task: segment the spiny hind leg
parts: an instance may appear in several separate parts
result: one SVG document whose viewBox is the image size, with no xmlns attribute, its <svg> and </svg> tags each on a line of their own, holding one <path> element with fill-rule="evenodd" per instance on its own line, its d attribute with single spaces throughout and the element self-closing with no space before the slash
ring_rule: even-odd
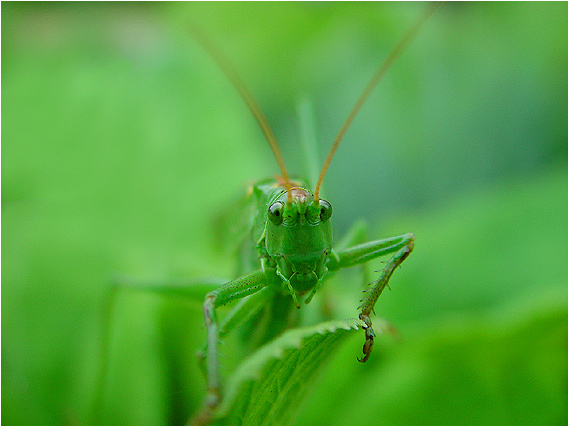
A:
<svg viewBox="0 0 569 427">
<path fill-rule="evenodd" d="M 404 235 L 365 243 L 348 248 L 336 253 L 335 257 L 331 259 L 328 267 L 331 271 L 363 263 L 375 258 L 393 253 L 393 255 L 388 261 L 379 278 L 375 281 L 373 286 L 367 291 L 365 297 L 362 299 L 361 310 L 359 317 L 368 327 L 364 327 L 365 331 L 366 340 L 363 346 L 363 351 L 364 357 L 358 360 L 362 362 L 367 361 L 371 353 L 373 347 L 375 335 L 370 316 L 379 297 L 387 285 L 394 271 L 409 255 L 413 249 L 414 245 L 414 235 L 411 233 Z"/>
</svg>

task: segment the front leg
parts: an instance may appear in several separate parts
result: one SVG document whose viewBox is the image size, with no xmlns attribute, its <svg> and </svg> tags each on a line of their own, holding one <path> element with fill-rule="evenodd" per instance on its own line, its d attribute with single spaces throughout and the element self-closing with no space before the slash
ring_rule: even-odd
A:
<svg viewBox="0 0 569 427">
<path fill-rule="evenodd" d="M 387 285 L 390 278 L 396 268 L 406 259 L 413 249 L 414 245 L 414 235 L 410 233 L 401 236 L 370 242 L 359 245 L 340 251 L 330 258 L 327 266 L 331 271 L 363 263 L 372 259 L 395 252 L 395 254 L 391 257 L 378 280 L 374 282 L 373 287 L 366 291 L 366 296 L 362 299 L 361 311 L 359 317 L 367 326 L 365 329 L 366 339 L 363 348 L 364 358 L 358 359 L 361 363 L 367 361 L 371 353 L 373 347 L 375 334 L 370 317 L 376 303 L 383 290 Z"/>
<path fill-rule="evenodd" d="M 196 423 L 201 424 L 203 420 L 209 418 L 220 403 L 221 397 L 221 385 L 219 372 L 218 351 L 218 343 L 220 332 L 215 309 L 230 302 L 247 296 L 255 293 L 268 285 L 269 281 L 266 273 L 262 269 L 240 277 L 230 282 L 207 294 L 203 306 L 204 316 L 207 333 L 207 361 L 206 365 L 208 394 L 205 403 L 205 413 L 200 414 Z"/>
</svg>

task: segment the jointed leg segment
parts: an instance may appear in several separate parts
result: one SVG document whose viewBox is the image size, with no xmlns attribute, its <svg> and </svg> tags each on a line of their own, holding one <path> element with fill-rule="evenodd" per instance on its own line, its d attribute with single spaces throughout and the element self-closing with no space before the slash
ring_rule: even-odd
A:
<svg viewBox="0 0 569 427">
<path fill-rule="evenodd" d="M 383 290 L 387 285 L 390 278 L 396 268 L 406 259 L 413 249 L 414 245 L 414 235 L 410 233 L 401 236 L 370 242 L 355 246 L 341 251 L 331 258 L 327 268 L 334 270 L 358 264 L 363 263 L 377 257 L 395 252 L 395 254 L 391 257 L 378 280 L 374 282 L 373 287 L 366 291 L 366 295 L 362 301 L 361 310 L 359 317 L 367 326 L 365 329 L 366 339 L 363 348 L 364 357 L 358 360 L 363 363 L 368 360 L 373 346 L 375 334 L 370 317 L 376 303 Z"/>
<path fill-rule="evenodd" d="M 206 363 L 208 395 L 206 399 L 206 406 L 211 410 L 215 409 L 219 403 L 221 398 L 221 390 L 218 359 L 218 343 L 220 332 L 215 309 L 230 302 L 247 296 L 255 293 L 268 285 L 268 281 L 266 273 L 263 270 L 259 270 L 243 276 L 230 282 L 207 294 L 203 306 L 204 318 L 207 331 L 207 359 Z"/>
</svg>

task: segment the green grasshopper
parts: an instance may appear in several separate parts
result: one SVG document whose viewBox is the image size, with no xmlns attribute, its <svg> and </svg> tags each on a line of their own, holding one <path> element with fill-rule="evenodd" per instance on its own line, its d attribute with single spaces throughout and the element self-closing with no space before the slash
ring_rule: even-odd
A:
<svg viewBox="0 0 569 427">
<path fill-rule="evenodd" d="M 219 339 L 233 329 L 238 322 L 248 317 L 251 325 L 268 325 L 250 336 L 254 346 L 262 345 L 296 324 L 296 310 L 300 309 L 302 299 L 307 305 L 331 274 L 341 269 L 357 265 L 385 255 L 392 255 L 378 278 L 367 291 L 361 302 L 359 315 L 365 334 L 362 362 L 366 362 L 371 354 L 376 334 L 370 317 L 376 303 L 395 270 L 412 253 L 415 236 L 411 233 L 385 239 L 366 242 L 362 230 L 355 230 L 338 251 L 333 248 L 331 227 L 332 205 L 319 196 L 324 176 L 339 145 L 355 117 L 385 73 L 403 52 L 436 8 L 431 6 L 413 27 L 409 29 L 380 66 L 360 96 L 339 132 L 326 159 L 313 193 L 305 183 L 291 180 L 287 171 L 276 139 L 265 117 L 243 82 L 216 48 L 193 26 L 192 33 L 219 66 L 240 93 L 262 130 L 272 150 L 281 171 L 280 177 L 259 182 L 252 187 L 246 200 L 242 206 L 251 220 L 241 247 L 242 270 L 249 272 L 220 286 L 206 295 L 203 307 L 207 340 L 198 358 L 206 375 L 207 393 L 202 412 L 194 422 L 205 423 L 211 420 L 222 399 L 222 387 L 219 369 Z M 218 320 L 217 309 L 236 300 L 241 300 L 222 320 Z M 180 284 L 154 286 L 164 293 L 176 293 L 180 291 Z M 197 285 L 187 284 L 188 288 Z"/>
<path fill-rule="evenodd" d="M 228 324 L 243 315 L 240 311 L 259 310 L 258 303 L 263 305 L 258 318 L 268 319 L 269 330 L 263 338 L 262 343 L 276 337 L 288 324 L 284 319 L 294 317 L 291 312 L 301 307 L 300 300 L 308 304 L 330 274 L 344 268 L 354 266 L 385 255 L 392 256 L 361 302 L 359 318 L 364 323 L 365 337 L 361 362 L 366 362 L 371 355 L 375 334 L 370 316 L 379 297 L 389 281 L 394 271 L 412 252 L 414 245 L 414 235 L 410 233 L 394 237 L 362 243 L 357 240 L 361 233 L 351 233 L 354 237 L 344 249 L 333 250 L 331 228 L 332 204 L 319 197 L 323 179 L 340 142 L 357 114 L 385 73 L 403 52 L 430 15 L 438 6 L 428 9 L 415 25 L 406 33 L 380 66 L 360 96 L 338 134 L 326 159 L 313 193 L 303 182 L 294 182 L 290 179 L 276 139 L 265 117 L 243 82 L 220 53 L 198 31 L 193 33 L 238 90 L 257 121 L 271 148 L 281 171 L 280 179 L 262 181 L 252 187 L 248 201 L 254 219 L 244 245 L 248 251 L 252 271 L 225 284 L 206 295 L 203 307 L 207 336 L 206 346 L 199 357 L 206 362 L 205 368 L 208 394 L 205 403 L 206 410 L 215 411 L 223 397 L 219 371 L 218 346 L 220 335 L 232 327 Z M 249 300 L 235 307 L 220 324 L 217 318 L 216 308 L 248 296 Z M 250 298 L 264 290 L 263 298 Z"/>
</svg>

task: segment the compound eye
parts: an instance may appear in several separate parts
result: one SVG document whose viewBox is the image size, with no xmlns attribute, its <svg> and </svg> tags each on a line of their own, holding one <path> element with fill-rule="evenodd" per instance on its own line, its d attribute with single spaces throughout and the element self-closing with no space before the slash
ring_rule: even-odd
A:
<svg viewBox="0 0 569 427">
<path fill-rule="evenodd" d="M 327 221 L 332 215 L 332 208 L 331 204 L 327 201 L 323 199 L 320 199 L 320 217 L 321 221 Z"/>
<path fill-rule="evenodd" d="M 268 210 L 268 217 L 274 225 L 279 225 L 282 223 L 283 219 L 283 215 L 284 205 L 281 201 L 277 201 L 270 206 Z"/>
</svg>

